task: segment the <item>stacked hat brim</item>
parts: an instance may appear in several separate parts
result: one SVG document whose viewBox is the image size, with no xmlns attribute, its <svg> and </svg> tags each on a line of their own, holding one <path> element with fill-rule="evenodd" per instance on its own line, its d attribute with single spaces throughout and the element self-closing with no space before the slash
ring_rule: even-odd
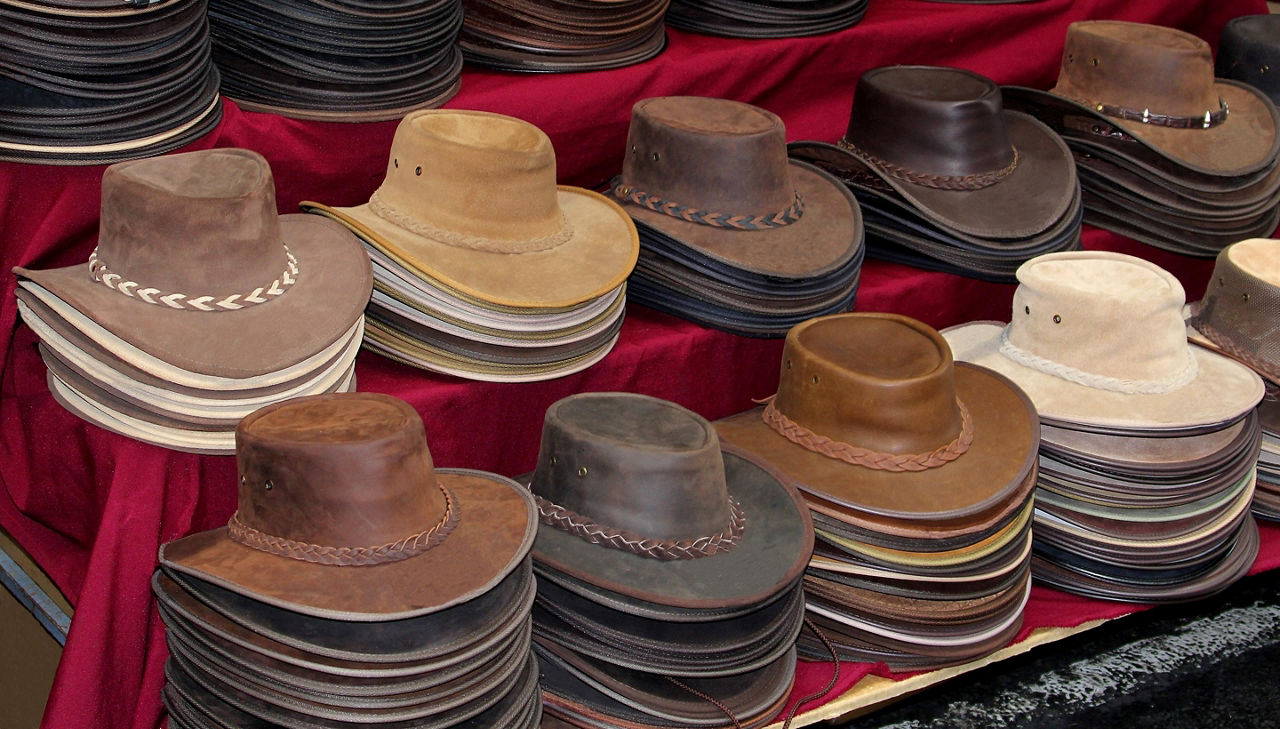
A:
<svg viewBox="0 0 1280 729">
<path fill-rule="evenodd" d="M 785 159 L 785 139 L 781 119 L 761 109 L 732 101 L 694 97 L 667 97 L 641 100 L 634 108 L 624 168 L 611 191 L 635 222 L 640 236 L 640 257 L 628 284 L 631 300 L 707 326 L 747 336 L 782 337 L 790 327 L 813 316 L 848 310 L 855 300 L 863 256 L 863 222 L 857 201 L 837 179 L 812 165 Z"/>
<path fill-rule="evenodd" d="M 90 263 L 44 271 L 18 268 L 17 309 L 39 337 L 51 392 L 68 409 L 92 423 L 142 441 L 193 452 L 226 453 L 234 449 L 234 428 L 241 418 L 260 407 L 292 397 L 354 389 L 354 362 L 364 328 L 362 313 L 372 283 L 367 260 L 355 238 L 341 226 L 306 215 L 276 215 L 272 176 L 265 160 L 254 152 L 222 149 L 120 163 L 105 172 L 102 235 Z M 228 244 L 229 219 L 239 219 L 241 248 Z M 157 250 L 154 240 L 183 241 L 179 251 Z M 223 281 L 235 281 L 239 288 L 230 291 Z"/>
<path fill-rule="evenodd" d="M 798 326 L 788 336 L 779 393 L 768 405 L 716 422 L 721 439 L 764 460 L 796 483 L 812 513 L 818 542 L 804 578 L 808 613 L 846 660 L 886 662 L 897 671 L 932 668 L 969 661 L 1006 645 L 1020 628 L 1029 589 L 1031 499 L 1039 427 L 1035 412 L 1021 391 L 1000 375 L 979 367 L 953 364 L 940 336 L 921 323 L 894 315 L 848 314 L 817 319 Z M 839 432 L 860 416 L 871 434 L 895 433 L 900 442 L 893 454 L 868 441 L 853 443 Z M 819 641 L 800 635 L 801 655 L 821 659 L 825 651 Z M 817 402 L 838 403 L 826 409 L 834 415 L 818 415 Z M 938 447 L 917 455 L 922 441 Z M 883 383 L 885 392 L 875 392 L 873 382 Z"/>
<path fill-rule="evenodd" d="M 239 430 L 240 509 L 226 528 L 199 533 L 162 546 L 152 585 L 170 649 L 163 700 L 177 727 L 272 726 L 296 728 L 365 726 L 430 728 L 511 726 L 523 729 L 537 727 L 541 716 L 536 663 L 530 650 L 530 610 L 536 589 L 528 555 L 535 531 L 533 508 L 526 492 L 516 482 L 476 470 L 431 469 L 419 416 L 407 404 L 382 395 L 359 394 L 299 399 L 253 413 Z M 389 535 L 401 520 L 408 528 L 427 527 L 420 536 L 368 547 L 325 543 L 369 530 Z M 417 521 L 416 508 L 423 502 L 436 505 Z M 353 506 L 354 490 L 359 490 L 360 509 Z"/>
<path fill-rule="evenodd" d="M 1276 405 L 1280 392 L 1280 343 L 1276 335 L 1275 318 L 1280 310 L 1280 240 L 1256 238 L 1233 243 L 1218 255 L 1203 298 L 1186 307 L 1187 333 L 1190 342 L 1234 359 L 1256 372 L 1265 381 L 1266 393 L 1256 409 L 1262 433 L 1253 508 L 1255 515 L 1272 520 L 1280 519 L 1280 414 Z"/>
<path fill-rule="evenodd" d="M 1020 270 L 1012 324 L 973 322 L 943 332 L 957 357 L 998 370 L 1019 384 L 1031 398 L 1046 426 L 1042 438 L 1035 510 L 1035 578 L 1056 587 L 1099 598 L 1151 602 L 1193 599 L 1217 592 L 1245 574 L 1257 552 L 1257 534 L 1248 506 L 1254 493 L 1260 436 L 1252 410 L 1264 393 L 1260 379 L 1247 368 L 1223 356 L 1187 344 L 1181 324 L 1182 288 L 1170 274 L 1143 260 L 1117 254 L 1081 253 L 1039 257 Z M 1087 330 L 1096 344 L 1074 341 Z M 1084 360 L 1093 351 L 1108 353 Z"/>
<path fill-rule="evenodd" d="M 692 32 L 738 38 L 778 38 L 801 37 L 835 32 L 856 25 L 865 15 L 869 0 L 698 0 L 672 0 L 666 16 L 666 23 L 673 27 Z"/>
<path fill-rule="evenodd" d="M 812 544 L 811 525 L 798 495 L 758 462 L 737 452 L 721 451 L 711 425 L 673 404 L 637 395 L 604 393 L 569 397 L 549 408 L 538 467 L 529 480 L 543 520 L 533 549 L 539 589 L 534 608 L 534 644 L 542 670 L 546 711 L 574 725 L 596 727 L 759 727 L 770 722 L 786 701 L 795 675 L 795 640 L 803 625 L 804 605 L 800 576 Z M 672 503 L 701 520 L 723 507 L 729 511 L 712 528 L 727 529 L 714 537 L 670 539 L 655 536 L 671 529 L 691 529 L 671 508 Z M 627 518 L 618 508 L 634 513 L 634 525 L 605 524 L 596 509 Z M 618 491 L 613 499 L 601 499 L 598 484 L 608 482 Z M 729 504 L 714 505 L 716 484 L 728 491 Z M 552 501 L 552 497 L 578 505 L 582 512 Z M 627 527 L 644 525 L 650 538 Z"/>
<path fill-rule="evenodd" d="M 439 106 L 458 93 L 463 58 L 455 43 L 462 21 L 461 0 L 421 0 L 391 3 L 315 3 L 296 0 L 262 3 L 239 0 L 211 0 L 209 11 L 214 60 L 222 73 L 223 92 L 244 108 L 311 120 L 361 122 L 396 119 L 415 109 Z"/>
<path fill-rule="evenodd" d="M 869 255 L 914 266 L 1002 282 L 1011 281 L 1019 264 L 1039 254 L 1079 248 L 1082 202 L 1076 169 L 1067 146 L 1048 127 L 1028 115 L 1001 109 L 999 88 L 992 81 L 971 72 L 950 68 L 898 66 L 874 69 L 860 77 L 847 133 L 837 145 L 813 141 L 791 142 L 788 154 L 823 169 L 844 182 L 858 199 L 865 220 Z M 928 150 L 922 142 L 940 136 L 956 140 L 946 151 Z M 972 118 L 983 109 L 981 124 Z"/>
<path fill-rule="evenodd" d="M 634 225 L 616 204 L 596 192 L 554 184 L 554 158 L 549 139 L 536 127 L 512 118 L 478 112 L 440 111 L 411 114 L 402 122 L 392 146 L 387 181 L 368 204 L 352 207 L 331 207 L 309 202 L 303 208 L 343 223 L 362 240 L 373 263 L 374 292 L 367 311 L 369 325 L 364 345 L 390 358 L 425 369 L 473 379 L 496 381 L 545 380 L 582 370 L 603 358 L 617 341 L 625 312 L 625 280 L 635 263 L 638 245 Z M 456 190 L 488 183 L 465 177 L 467 166 L 445 164 L 429 157 L 433 148 L 474 161 L 468 154 L 492 155 L 495 166 L 508 165 L 528 151 L 514 146 L 504 154 L 502 141 L 488 148 L 453 133 L 452 124 L 466 125 L 498 139 L 510 131 L 538 146 L 541 174 L 535 180 L 538 198 L 553 210 L 551 235 L 506 240 L 458 233 L 432 224 L 430 212 L 402 211 L 420 205 L 446 219 L 457 214 L 416 189 L 423 172 Z M 482 226 L 494 226 L 486 199 L 474 197 L 458 204 L 474 213 Z M 492 194 L 531 197 L 517 190 Z"/>
<path fill-rule="evenodd" d="M 627 0 L 603 3 L 578 0 L 560 0 L 548 3 L 536 3 L 487 0 L 465 0 L 465 19 L 458 45 L 467 61 L 477 65 L 511 71 L 570 72 L 609 69 L 635 64 L 657 56 L 666 46 L 663 18 L 669 0 Z"/>
<path fill-rule="evenodd" d="M 5 4 L 0 10 L 0 22 L 6 27 L 6 42 L 0 54 L 0 159 L 49 164 L 103 164 L 164 153 L 186 144 L 211 131 L 222 117 L 218 74 L 211 59 L 205 0 L 173 0 L 137 6 L 123 4 L 74 6 L 36 3 Z"/>
<path fill-rule="evenodd" d="M 1084 221 L 1166 250 L 1208 258 L 1238 240 L 1271 234 L 1280 222 L 1280 115 L 1268 96 L 1241 82 L 1213 78 L 1213 61 L 1206 43 L 1192 35 L 1168 28 L 1114 21 L 1088 21 L 1070 25 L 1059 83 L 1049 91 L 1005 86 L 1005 106 L 1036 116 L 1065 139 L 1078 164 L 1084 204 Z M 1157 79 L 1168 83 L 1150 86 Z"/>
</svg>

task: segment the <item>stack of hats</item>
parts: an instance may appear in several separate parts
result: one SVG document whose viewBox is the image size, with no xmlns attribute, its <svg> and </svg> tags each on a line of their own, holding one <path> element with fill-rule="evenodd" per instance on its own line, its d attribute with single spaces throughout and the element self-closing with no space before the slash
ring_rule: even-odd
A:
<svg viewBox="0 0 1280 729">
<path fill-rule="evenodd" d="M 1008 107 L 1033 114 L 1063 136 L 1076 157 L 1083 193 L 1086 222 L 1175 253 L 1212 258 L 1225 246 L 1245 238 L 1271 234 L 1280 220 L 1280 114 L 1268 96 L 1241 82 L 1215 78 L 1210 46 L 1196 36 L 1170 28 L 1115 21 L 1082 21 L 1069 25 L 1057 84 L 1049 91 L 1005 86 L 1004 99 Z"/>
<path fill-rule="evenodd" d="M 532 554 L 540 585 L 534 610 L 534 640 L 543 676 L 544 705 L 549 714 L 582 727 L 759 727 L 769 722 L 785 703 L 794 679 L 796 638 L 804 619 L 801 576 L 813 545 L 812 525 L 799 495 L 775 473 L 751 457 L 721 448 L 715 431 L 706 420 L 673 403 L 623 392 L 570 395 L 547 410 L 536 470 L 527 478 L 542 521 Z"/>
<path fill-rule="evenodd" d="M 635 264 L 639 244 L 634 225 L 618 205 L 596 192 L 556 184 L 555 154 L 549 137 L 534 125 L 515 118 L 479 111 L 427 110 L 407 114 L 395 133 L 385 179 L 366 205 L 338 208 L 305 201 L 302 209 L 340 221 L 364 241 L 374 265 L 374 293 L 368 309 L 369 329 L 364 345 L 391 358 L 421 368 L 478 380 L 505 381 L 544 380 L 578 371 L 602 359 L 617 341 L 624 314 L 624 283 Z"/>
<path fill-rule="evenodd" d="M 278 215 L 272 173 L 263 156 L 244 149 L 217 149 L 116 163 L 103 174 L 99 240 L 87 264 L 40 271 L 18 267 L 17 310 L 39 337 L 51 392 L 67 409 L 94 424 L 143 441 L 192 452 L 227 453 L 234 451 L 234 429 L 239 419 L 259 408 L 291 397 L 355 389 L 354 363 L 364 329 L 362 312 L 373 284 L 369 263 L 357 240 L 342 226 L 306 214 Z"/>
<path fill-rule="evenodd" d="M 118 0 L 42 0 L 38 2 L 8 2 L 0 6 L 0 20 L 6 38 L 0 48 L 0 159 L 48 164 L 102 164 L 163 153 L 186 144 L 211 131 L 222 117 L 218 75 L 211 58 L 205 0 L 161 0 L 157 2 L 122 2 Z"/>
<path fill-rule="evenodd" d="M 1229 20 L 1223 28 L 1215 64 L 1215 72 L 1218 77 L 1246 83 L 1263 92 L 1275 104 L 1280 103 L 1280 16 L 1263 14 L 1240 16 Z"/>
<path fill-rule="evenodd" d="M 1254 410 L 1263 395 L 1263 383 L 1250 369 L 1231 359 L 1188 343 L 1182 316 L 1185 292 L 1176 277 L 1144 260 L 1116 253 L 1080 252 L 1041 256 L 1020 268 L 1011 324 L 970 323 L 943 332 L 957 357 L 1000 371 L 1026 390 L 1044 422 L 1034 524 L 1035 578 L 1056 587 L 1097 598 L 1150 602 L 1194 599 L 1219 591 L 1246 573 L 1258 551 L 1257 529 L 1249 510 L 1259 449 L 1259 431 Z"/>
<path fill-rule="evenodd" d="M 590 0 L 569 0 L 552 3 L 538 2 L 497 2 L 493 0 L 464 0 L 465 18 L 458 44 L 468 62 L 481 66 L 512 71 L 569 72 L 609 69 L 635 64 L 653 58 L 665 48 L 666 38 L 663 18 L 670 0 L 616 0 L 609 2 L 594 2 Z"/>
<path fill-rule="evenodd" d="M 866 12 L 869 0 L 672 0 L 666 16 L 667 25 L 683 30 L 727 37 L 756 39 L 801 37 L 831 33 L 851 27 L 861 21 Z"/>
<path fill-rule="evenodd" d="M 384 395 L 359 393 L 300 398 L 255 411 L 237 429 L 239 508 L 225 527 L 188 536 L 162 546 L 152 584 L 170 647 L 163 698 L 173 728 L 273 726 L 300 728 L 365 726 L 434 728 L 538 727 L 541 715 L 536 662 L 530 651 L 530 611 L 535 589 L 528 553 L 537 529 L 533 507 L 526 491 L 510 479 L 478 471 L 433 468 L 421 418 L 406 402 Z"/>
<path fill-rule="evenodd" d="M 308 0 L 208 0 L 214 60 L 222 74 L 222 92 L 244 108 L 310 120 L 356 122 L 397 119 L 412 109 L 440 106 L 458 93 L 463 60 L 455 42 L 462 23 L 462 0 L 327 0 L 321 3 Z"/>
<path fill-rule="evenodd" d="M 786 336 L 778 391 L 764 406 L 716 422 L 722 441 L 767 461 L 797 485 L 812 512 L 818 544 L 804 578 L 808 611 L 845 659 L 887 663 L 896 670 L 924 669 L 965 662 L 1003 647 L 1017 634 L 1030 590 L 1030 527 L 1039 427 L 1036 411 L 1020 389 L 1003 376 L 983 367 L 955 363 L 941 334 L 921 322 L 894 314 L 845 314 L 815 319 L 797 326 Z M 801 654 L 820 658 L 823 649 L 802 634 Z"/>
<path fill-rule="evenodd" d="M 1188 306 L 1188 337 L 1192 342 L 1231 357 L 1251 368 L 1264 379 L 1267 394 L 1257 408 L 1262 437 L 1253 507 L 1254 515 L 1280 521 L 1280 325 L 1280 239 L 1249 239 L 1233 244 L 1219 253 L 1203 299 Z"/>
<path fill-rule="evenodd" d="M 835 145 L 810 140 L 789 144 L 791 157 L 811 163 L 842 179 L 857 197 L 866 223 L 869 255 L 916 266 L 996 281 L 1011 281 L 1019 264 L 1039 254 L 1079 248 L 1082 206 L 1075 164 L 1065 143 L 1052 130 L 1030 116 L 1002 109 L 1000 88 L 990 79 L 969 71 L 942 67 L 894 66 L 868 70 L 857 82 L 847 134 Z"/>
<path fill-rule="evenodd" d="M 856 294 L 863 255 L 863 224 L 857 201 L 836 178 L 806 163 L 787 160 L 783 123 L 774 113 L 736 101 L 697 97 L 662 97 L 643 100 L 634 105 L 622 173 L 612 183 L 612 191 L 635 221 L 640 232 L 641 252 L 630 289 L 633 301 L 722 330 L 752 336 L 784 336 L 789 327 L 814 316 L 850 309 Z"/>
</svg>

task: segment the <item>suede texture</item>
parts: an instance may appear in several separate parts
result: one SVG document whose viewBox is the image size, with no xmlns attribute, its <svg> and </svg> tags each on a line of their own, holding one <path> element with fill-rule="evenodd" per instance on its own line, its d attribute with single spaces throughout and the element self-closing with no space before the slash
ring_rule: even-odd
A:
<svg viewBox="0 0 1280 729">
<path fill-rule="evenodd" d="M 1280 381 L 1280 337 L 1276 320 L 1280 313 L 1280 240 L 1256 238 L 1234 243 L 1219 253 L 1204 296 L 1200 301 L 1190 305 L 1187 334 L 1192 341 L 1238 359 L 1272 382 Z"/>
<path fill-rule="evenodd" d="M 1143 380 L 1171 378 L 1184 370 L 1190 353 L 1198 372 L 1189 383 L 1167 392 L 1146 394 L 1120 392 L 1082 384 L 1017 363 L 1001 353 L 1001 325 L 983 322 L 962 325 L 942 331 L 957 359 L 973 362 L 1005 374 L 1027 392 L 1042 417 L 1054 424 L 1083 427 L 1099 426 L 1125 431 L 1209 430 L 1239 419 L 1259 402 L 1264 392 L 1261 379 L 1249 369 L 1220 355 L 1188 346 L 1181 316 L 1184 294 L 1180 283 L 1164 270 L 1144 260 L 1111 252 L 1074 252 L 1039 256 L 1020 267 L 1008 340 L 1026 352 L 1096 375 Z"/>
<path fill-rule="evenodd" d="M 108 266 L 146 286 L 195 295 L 247 294 L 278 279 L 285 268 L 284 245 L 298 258 L 297 281 L 281 295 L 235 311 L 199 311 L 146 303 L 92 280 L 85 264 L 44 271 L 14 268 L 16 274 L 37 283 L 127 343 L 167 363 L 192 372 L 230 378 L 244 378 L 277 371 L 304 360 L 336 341 L 362 314 L 372 288 L 372 271 L 358 241 L 340 226 L 299 215 L 275 216 L 274 190 L 265 158 L 249 150 L 217 149 L 117 164 L 104 173 L 101 237 Z M 226 345 L 209 348 L 210 340 Z"/>
<path fill-rule="evenodd" d="M 785 226 L 750 231 L 716 227 L 680 219 L 629 203 L 624 208 L 637 222 L 718 261 L 752 272 L 789 278 L 817 277 L 849 262 L 863 238 L 860 208 L 850 192 L 832 176 L 806 164 L 787 160 L 785 134 L 781 120 L 769 112 L 740 102 L 696 97 L 660 97 L 642 100 L 634 106 L 620 183 L 680 205 L 710 213 L 748 215 L 772 215 L 790 207 L 798 194 L 805 207 L 799 219 Z"/>
<path fill-rule="evenodd" d="M 486 112 L 447 110 L 424 110 L 407 115 L 398 127 L 390 150 L 386 177 L 377 194 L 382 203 L 404 218 L 403 225 L 380 216 L 368 204 L 344 209 L 304 202 L 303 209 L 328 215 L 350 227 L 357 235 L 424 276 L 481 301 L 519 308 L 550 309 L 579 305 L 617 289 L 634 267 L 639 245 L 633 222 L 615 202 L 586 189 L 556 185 L 555 156 L 549 139 L 538 127 L 514 118 Z M 455 237 L 452 241 L 432 238 L 432 229 L 442 238 Z"/>
<path fill-rule="evenodd" d="M 1072 100 L 1101 120 L 1118 127 L 1161 152 L 1198 171 L 1228 175 L 1244 175 L 1258 170 L 1274 161 L 1280 141 L 1276 107 L 1262 92 L 1242 83 L 1215 79 L 1212 53 L 1207 43 L 1194 35 L 1170 28 L 1118 21 L 1079 21 L 1068 26 L 1058 83 L 1048 92 Z M 1207 112 L 1218 112 L 1220 98 L 1230 110 L 1225 122 L 1208 128 L 1178 129 L 1110 117 L 1093 110 L 1096 104 L 1116 105 L 1139 112 L 1145 110 L 1166 115 L 1201 117 Z"/>
<path fill-rule="evenodd" d="M 1040 427 L 1034 410 L 1024 394 L 1004 377 L 982 368 L 953 365 L 947 347 L 926 325 L 898 315 L 843 314 L 811 320 L 792 329 L 784 346 L 781 382 L 775 406 L 787 417 L 801 417 L 815 433 L 857 446 L 899 453 L 929 452 L 955 438 L 961 426 L 954 402 L 957 397 L 970 409 L 974 435 L 969 449 L 953 461 L 926 470 L 893 472 L 854 465 L 810 450 L 783 437 L 762 421 L 760 408 L 716 422 L 722 441 L 753 453 L 788 475 L 803 492 L 856 511 L 895 519 L 933 521 L 973 517 L 1005 503 L 1018 491 L 1034 465 Z M 789 358 L 793 371 L 807 374 L 794 396 L 787 391 Z M 816 367 L 816 386 L 809 368 Z"/>
<path fill-rule="evenodd" d="M 268 603 L 307 614 L 373 621 L 427 614 L 475 597 L 489 589 L 523 559 L 534 535 L 533 503 L 515 483 L 483 472 L 436 473 L 432 467 L 421 418 L 406 402 L 381 394 L 359 393 L 295 399 L 264 408 L 245 418 L 237 428 L 237 462 L 240 475 L 239 514 L 243 523 L 268 535 L 326 547 L 371 547 L 394 542 L 438 524 L 444 512 L 444 499 L 434 483 L 451 490 L 458 514 L 456 525 L 441 542 L 424 551 L 396 561 L 356 566 L 324 565 L 266 552 L 232 541 L 224 528 L 196 534 L 161 547 L 162 564 Z M 332 591 L 333 581 L 339 580 L 350 589 Z"/>
<path fill-rule="evenodd" d="M 1269 13 L 1236 17 L 1227 22 L 1223 28 L 1215 64 L 1215 72 L 1217 76 L 1246 83 L 1262 91 L 1275 103 L 1280 102 L 1280 17 L 1272 17 Z"/>
<path fill-rule="evenodd" d="M 764 603 L 793 582 L 801 574 L 813 548 L 812 522 L 800 496 L 781 476 L 746 456 L 721 449 L 714 432 L 704 419 L 675 405 L 646 396 L 624 393 L 597 393 L 572 396 L 549 408 L 542 449 L 531 486 L 540 496 L 562 498 L 576 512 L 623 522 L 601 524 L 619 528 L 633 527 L 642 537 L 655 532 L 674 538 L 709 536 L 727 528 L 729 521 L 725 491 L 738 502 L 747 520 L 738 544 L 726 551 L 691 559 L 660 560 L 596 544 L 546 524 L 539 526 L 533 554 L 538 564 L 633 599 L 679 608 L 725 608 Z"/>
</svg>

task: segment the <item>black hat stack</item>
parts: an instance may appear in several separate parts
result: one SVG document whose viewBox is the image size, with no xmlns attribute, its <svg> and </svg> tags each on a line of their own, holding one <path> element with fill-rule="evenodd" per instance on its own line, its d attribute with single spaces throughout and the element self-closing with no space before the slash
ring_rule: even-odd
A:
<svg viewBox="0 0 1280 729">
<path fill-rule="evenodd" d="M 666 19 L 671 27 L 698 33 L 738 38 L 784 38 L 810 36 L 835 32 L 856 25 L 865 15 L 869 0 L 672 0 Z"/>
</svg>

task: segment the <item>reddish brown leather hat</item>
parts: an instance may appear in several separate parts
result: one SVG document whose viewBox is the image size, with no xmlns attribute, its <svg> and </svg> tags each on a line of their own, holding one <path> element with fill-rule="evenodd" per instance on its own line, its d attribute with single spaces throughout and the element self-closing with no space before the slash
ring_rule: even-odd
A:
<svg viewBox="0 0 1280 729">
<path fill-rule="evenodd" d="M 107 168 L 103 176 L 99 243 L 88 264 L 43 271 L 14 268 L 19 277 L 41 286 L 85 316 L 81 326 L 89 333 L 97 326 L 161 362 L 195 373 L 238 379 L 281 371 L 308 360 L 349 332 L 362 315 L 372 288 L 372 268 L 356 237 L 337 223 L 306 214 L 278 215 L 272 173 L 262 155 L 245 149 L 213 149 L 118 163 Z"/>
<path fill-rule="evenodd" d="M 1005 377 L 987 369 L 953 362 L 951 351 L 939 333 L 921 322 L 895 314 L 852 313 L 816 318 L 794 327 L 786 338 L 779 389 L 767 405 L 717 422 L 716 428 L 724 442 L 753 453 L 784 472 L 803 491 L 830 502 L 872 514 L 903 519 L 933 521 L 981 514 L 1013 497 L 1035 465 L 1040 421 L 1025 394 Z"/>
<path fill-rule="evenodd" d="M 722 609 L 762 603 L 793 584 L 802 572 L 813 547 L 812 523 L 799 495 L 774 472 L 750 457 L 722 449 L 715 431 L 705 419 L 671 402 L 630 393 L 583 393 L 555 402 L 546 413 L 538 464 L 529 483 L 542 519 L 534 549 L 535 563 L 630 598 L 673 607 Z"/>
<path fill-rule="evenodd" d="M 419 414 L 403 400 L 371 392 L 299 398 L 260 409 L 244 419 L 236 430 L 240 507 L 226 527 L 192 535 L 160 547 L 160 564 L 269 604 L 309 615 L 355 621 L 384 621 L 428 614 L 484 594 L 521 563 L 532 544 L 536 525 L 531 499 L 518 483 L 480 471 L 434 469 Z"/>
<path fill-rule="evenodd" d="M 869 70 L 858 79 L 846 134 L 836 146 L 818 142 L 799 142 L 791 145 L 792 153 L 817 146 L 827 168 L 839 167 L 841 157 L 848 177 L 868 168 L 931 220 L 950 229 L 986 238 L 1024 238 L 1044 232 L 1067 215 L 1077 190 L 1076 166 L 1065 143 L 1044 124 L 1025 114 L 1004 110 L 999 85 L 984 76 L 962 69 L 922 66 L 889 66 Z"/>
</svg>

